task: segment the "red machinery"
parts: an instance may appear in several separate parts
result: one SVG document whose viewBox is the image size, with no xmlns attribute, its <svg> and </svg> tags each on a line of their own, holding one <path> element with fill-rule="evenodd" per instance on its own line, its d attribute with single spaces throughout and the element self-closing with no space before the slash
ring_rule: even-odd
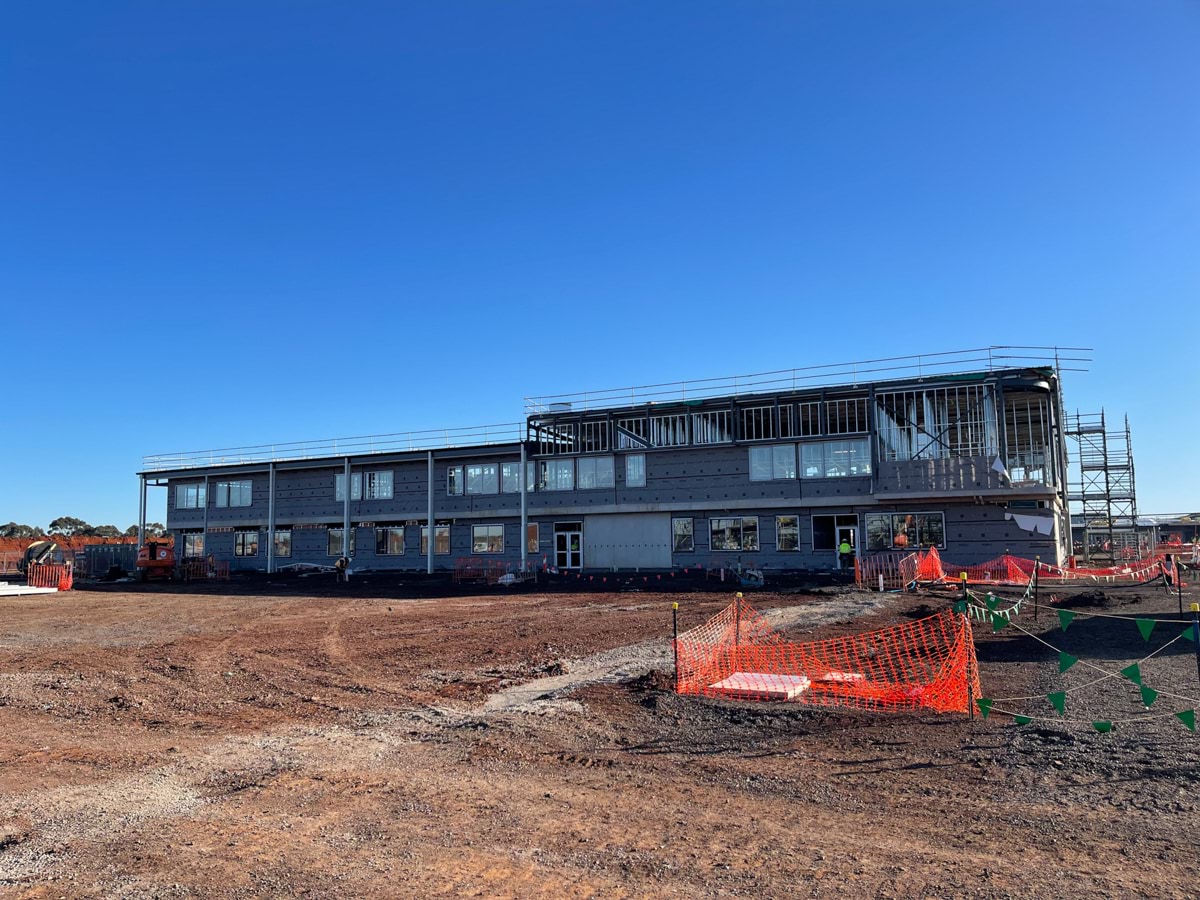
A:
<svg viewBox="0 0 1200 900">
<path fill-rule="evenodd" d="M 142 581 L 146 581 L 153 577 L 165 578 L 171 581 L 174 577 L 175 565 L 175 558 L 173 548 L 165 544 L 149 541 L 139 549 L 136 564 Z"/>
</svg>

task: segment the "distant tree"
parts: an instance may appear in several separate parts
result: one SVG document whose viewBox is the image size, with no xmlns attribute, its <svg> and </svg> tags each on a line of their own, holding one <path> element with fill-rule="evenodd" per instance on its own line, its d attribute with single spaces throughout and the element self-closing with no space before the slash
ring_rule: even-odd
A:
<svg viewBox="0 0 1200 900">
<path fill-rule="evenodd" d="M 121 537 L 121 532 L 114 525 L 103 525 L 94 527 L 91 531 L 92 536 L 109 538 L 114 537 Z"/>
<path fill-rule="evenodd" d="M 32 526 L 11 522 L 4 525 L 0 526 L 0 537 L 13 538 L 32 538 L 41 535 L 41 530 Z"/>
<path fill-rule="evenodd" d="M 92 527 L 86 522 L 75 517 L 65 516 L 53 520 L 49 526 L 48 533 L 52 535 L 61 535 L 69 537 L 77 535 L 85 535 L 91 533 Z"/>
<path fill-rule="evenodd" d="M 147 537 L 163 537 L 167 532 L 165 526 L 160 523 L 147 523 L 145 527 L 145 532 Z M 125 530 L 124 535 L 130 537 L 136 537 L 138 532 L 138 527 L 135 523 Z"/>
</svg>

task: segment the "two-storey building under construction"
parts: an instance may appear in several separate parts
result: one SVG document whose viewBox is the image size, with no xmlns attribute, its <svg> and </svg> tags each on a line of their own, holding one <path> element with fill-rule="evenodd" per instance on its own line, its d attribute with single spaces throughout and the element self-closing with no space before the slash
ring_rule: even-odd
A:
<svg viewBox="0 0 1200 900">
<path fill-rule="evenodd" d="M 989 349 L 529 400 L 521 424 L 146 457 L 140 474 L 143 525 L 149 485 L 167 487 L 167 521 L 180 558 L 212 558 L 238 569 L 272 571 L 294 564 L 329 564 L 346 554 L 354 569 L 449 570 L 465 558 L 486 558 L 519 570 L 667 570 L 673 567 L 750 565 L 769 570 L 824 570 L 839 566 L 838 546 L 848 542 L 859 556 L 882 550 L 937 546 L 965 564 L 1009 553 L 1061 564 L 1070 550 L 1066 442 L 1060 376 L 1064 360 L 1055 350 Z"/>
</svg>

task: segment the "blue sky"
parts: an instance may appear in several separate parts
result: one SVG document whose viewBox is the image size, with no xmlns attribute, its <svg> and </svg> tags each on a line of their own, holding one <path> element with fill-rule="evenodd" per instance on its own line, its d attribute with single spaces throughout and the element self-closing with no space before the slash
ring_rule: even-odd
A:
<svg viewBox="0 0 1200 900">
<path fill-rule="evenodd" d="M 143 453 L 517 420 L 524 395 L 719 375 L 998 343 L 1094 346 L 1095 364 L 1067 381 L 1067 406 L 1130 413 L 1142 512 L 1200 510 L 1197 327 L 1200 323 L 1200 4 L 1193 2 L 732 2 L 112 3 L 5 3 L 0 13 L 0 299 L 5 315 L 9 410 L 0 447 L 0 519 L 43 524 L 62 514 L 125 527 L 137 518 L 136 471 Z M 165 498 L 154 493 L 150 515 L 162 520 Z"/>
</svg>

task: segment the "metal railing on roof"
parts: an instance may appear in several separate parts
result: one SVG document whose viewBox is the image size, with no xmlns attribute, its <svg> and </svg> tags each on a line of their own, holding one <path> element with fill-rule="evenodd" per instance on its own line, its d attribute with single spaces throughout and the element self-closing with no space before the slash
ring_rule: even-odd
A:
<svg viewBox="0 0 1200 900">
<path fill-rule="evenodd" d="M 301 460 L 345 456 L 357 456 L 473 446 L 482 446 L 518 442 L 524 438 L 525 422 L 447 429 L 405 432 L 308 441 L 290 442 L 239 447 L 157 454 L 143 457 L 143 472 L 149 472 L 219 466 Z"/>
<path fill-rule="evenodd" d="M 852 386 L 875 381 L 931 377 L 1019 368 L 1052 367 L 1060 371 L 1088 371 L 1084 368 L 1063 365 L 1091 363 L 1091 356 L 1064 356 L 1063 353 L 1090 353 L 1092 348 L 1023 346 L 990 346 L 981 348 L 818 365 L 767 372 L 524 398 L 526 414 L 530 416 L 561 412 L 578 412 L 616 407 L 680 402 L 820 387 Z"/>
</svg>

